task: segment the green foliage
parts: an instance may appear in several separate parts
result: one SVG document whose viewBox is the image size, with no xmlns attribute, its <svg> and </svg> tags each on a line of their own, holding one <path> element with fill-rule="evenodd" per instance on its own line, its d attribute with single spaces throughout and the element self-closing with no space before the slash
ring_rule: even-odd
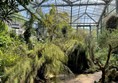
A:
<svg viewBox="0 0 118 83">
<path fill-rule="evenodd" d="M 68 31 L 67 36 L 63 38 L 56 38 L 56 39 L 51 42 L 53 42 L 63 50 L 68 57 L 68 66 L 71 70 L 72 71 L 75 73 L 81 73 L 81 72 L 86 70 L 88 67 L 88 63 L 86 54 L 85 43 L 84 44 L 86 35 L 83 30 L 78 31 L 78 33 L 73 29 L 69 28 L 71 29 L 67 29 Z"/>
<path fill-rule="evenodd" d="M 24 24 L 26 31 L 25 29 L 24 35 L 24 39 L 26 42 L 26 44 L 30 43 L 31 31 L 32 33 L 31 29 L 32 31 L 34 20 L 35 22 L 34 17 L 32 14 L 31 17 L 28 22 L 27 20 Z"/>
<path fill-rule="evenodd" d="M 69 29 L 68 34 L 67 34 L 69 39 L 74 39 L 79 41 L 79 43 L 83 44 L 85 41 L 85 37 L 86 39 L 87 35 L 84 30 L 80 29 L 77 30 L 73 29 Z"/>
<path fill-rule="evenodd" d="M 1 66 L 9 67 L 10 66 L 15 65 L 13 64 L 17 63 L 17 61 L 19 57 L 20 56 L 14 55 L 1 54 L 0 56 L 1 62 Z"/>
<path fill-rule="evenodd" d="M 60 32 L 62 28 L 66 27 L 69 28 L 68 22 L 69 18 L 67 17 L 69 17 L 67 13 L 63 12 L 62 13 L 58 13 L 55 7 L 53 5 L 51 9 L 49 12 L 49 14 L 43 14 L 42 9 L 41 11 L 41 7 L 39 13 L 39 14 L 41 18 L 41 22 L 38 23 L 43 26 L 44 26 L 45 29 L 46 27 L 48 34 L 49 38 L 52 42 L 53 36 L 57 35 L 56 36 L 60 35 L 58 33 Z"/>
<path fill-rule="evenodd" d="M 23 57 L 17 60 L 19 62 L 16 62 L 16 64 L 10 67 L 5 67 L 5 71 L 4 69 L 5 72 L 3 78 L 3 82 L 8 83 L 12 82 L 13 83 L 24 83 L 28 82 L 29 83 L 33 83 L 32 80 L 34 80 L 36 76 L 37 72 L 41 65 L 44 61 L 45 59 L 43 57 L 39 59 L 37 54 L 36 56 L 33 52 L 32 54 L 32 51 L 28 52 L 26 52 L 27 50 L 24 50 L 22 52 L 21 47 L 22 47 L 21 45 L 19 49 L 17 48 L 13 51 L 10 51 L 15 54 L 14 51 L 19 53 L 18 50 L 20 51 L 20 54 L 19 55 Z M 31 54 L 35 55 L 35 56 L 34 58 L 33 56 L 33 58 L 28 55 L 33 55 Z M 25 53 L 26 53 L 28 54 L 24 55 L 24 52 L 25 51 Z"/>
<path fill-rule="evenodd" d="M 115 15 L 111 15 L 113 16 L 110 16 L 106 23 L 106 29 L 108 30 L 117 29 L 118 23 L 117 25 L 118 21 L 118 17 Z"/>
<path fill-rule="evenodd" d="M 34 0 L 15 0 L 18 2 L 23 5 L 27 5 L 32 1 Z"/>
<path fill-rule="evenodd" d="M 44 71 L 44 78 L 49 78 L 50 74 L 56 75 L 62 72 L 63 72 L 65 67 L 63 66 L 66 64 L 67 60 L 67 58 L 63 52 L 59 47 L 52 43 L 48 43 L 44 44 L 40 43 L 36 45 L 33 50 L 32 50 L 28 52 L 27 51 L 27 56 L 22 56 L 24 57 L 20 58 L 16 64 L 16 65 L 9 67 L 5 67 L 5 73 L 3 78 L 5 78 L 2 80 L 6 82 L 4 83 L 11 83 L 9 82 L 16 83 L 24 83 L 26 82 L 31 83 L 35 83 L 33 82 L 36 76 L 37 76 L 37 72 L 40 68 L 42 65 L 43 64 L 45 63 L 44 68 L 45 66 L 45 69 L 40 71 Z"/>
<path fill-rule="evenodd" d="M 46 41 L 42 43 L 40 42 L 33 42 L 35 43 L 34 45 L 30 44 L 31 47 L 32 45 L 32 49 L 28 49 L 28 46 L 20 40 L 20 38 L 12 33 L 6 34 L 5 30 L 8 30 L 4 27 L 6 27 L 4 24 L 0 26 L 1 27 L 0 31 L 5 33 L 0 34 L 0 43 L 1 47 L 0 56 L 0 63 L 1 67 L 0 74 L 1 72 L 3 76 L 2 81 L 5 83 L 34 83 L 34 81 L 37 77 L 39 78 L 41 77 L 37 75 L 38 73 L 38 71 L 42 71 L 44 75 L 42 76 L 46 79 L 49 79 L 51 74 L 55 76 L 66 71 L 70 71 L 68 67 L 66 66 L 68 61 L 68 55 L 74 52 L 75 49 L 81 51 L 84 47 L 84 39 L 86 36 L 87 35 L 83 32 L 85 31 L 79 30 L 76 34 L 76 31 L 71 28 L 68 24 L 69 18 L 68 14 L 64 12 L 61 13 L 57 12 L 55 7 L 53 5 L 52 8 L 48 14 L 43 14 L 41 10 L 39 12 L 40 18 L 41 16 L 41 21 L 38 23 L 46 29 L 49 37 Z M 30 37 L 32 33 L 32 31 L 33 23 L 37 20 L 33 17 L 35 17 L 32 13 L 31 16 L 30 20 L 25 23 L 25 26 L 26 30 L 24 34 L 25 41 L 28 43 L 30 42 Z M 23 1 L 19 0 L 15 0 L 17 1 L 22 5 L 25 7 L 27 7 L 23 5 L 28 5 L 28 3 L 32 0 L 27 0 Z M 63 34 L 62 30 L 65 26 L 66 28 L 66 36 L 64 37 L 62 36 Z M 79 48 L 78 45 L 83 48 L 77 49 Z M 51 41 L 53 38 L 53 41 L 49 42 L 51 38 Z M 80 68 L 84 65 L 79 65 L 81 66 Z M 73 58 L 76 59 L 76 57 Z M 75 64 L 78 65 L 78 63 Z M 43 66 L 43 70 L 42 68 Z"/>
<path fill-rule="evenodd" d="M 0 0 L 0 13 L 1 11 L 0 16 L 0 20 L 8 22 L 12 21 L 11 20 L 12 15 L 18 11 L 18 5 L 16 1 L 14 0 Z"/>
<path fill-rule="evenodd" d="M 20 61 L 20 56 L 17 55 L 9 52 L 8 54 L 7 52 L 5 53 L 0 50 L 0 76 L 3 75 L 4 75 L 4 71 L 5 67 L 11 67 L 15 65 L 18 61 L 19 59 Z"/>
<path fill-rule="evenodd" d="M 78 45 L 78 41 L 73 39 L 64 39 L 66 40 L 62 39 L 57 39 L 53 41 L 53 42 L 61 48 L 67 55 L 71 53 L 72 51 L 73 53 L 73 51 L 76 47 Z"/>
<path fill-rule="evenodd" d="M 4 22 L 0 21 L 0 48 L 3 47 L 7 47 L 7 44 L 8 46 L 11 42 L 11 39 L 9 35 L 7 35 L 8 29 L 8 27 Z"/>
<path fill-rule="evenodd" d="M 112 77 L 109 78 L 108 76 L 113 76 L 109 74 L 113 74 L 111 73 L 111 69 L 118 69 L 117 66 L 118 66 L 117 63 L 117 58 L 118 60 L 117 55 L 117 53 L 118 49 L 117 51 L 118 45 L 118 29 L 112 29 L 109 31 L 110 30 L 105 30 L 104 33 L 103 33 L 99 36 L 98 43 L 99 47 L 97 49 L 95 53 L 96 57 L 96 60 L 95 61 L 101 70 L 102 72 L 102 76 L 101 80 L 102 78 L 102 83 L 106 83 L 112 81 L 113 79 L 112 80 L 110 79 L 116 77 L 116 75 Z"/>
<path fill-rule="evenodd" d="M 6 35 L 5 37 L 5 35 L 1 35 L 0 38 L 0 47 L 6 47 L 12 42 L 10 37 Z"/>
<path fill-rule="evenodd" d="M 8 32 L 8 27 L 4 22 L 0 21 L 0 35 L 5 34 Z"/>
<path fill-rule="evenodd" d="M 42 54 L 42 58 L 43 56 L 46 62 L 45 63 L 45 69 L 44 72 L 45 70 L 45 75 L 47 78 L 50 73 L 54 75 L 59 73 L 63 71 L 64 70 L 64 66 L 63 68 L 64 64 L 66 64 L 67 60 L 67 58 L 63 51 L 57 46 L 55 44 L 51 43 L 47 43 L 45 44 L 40 44 L 34 48 L 36 49 L 36 47 L 41 48 L 42 46 L 42 50 L 43 49 L 41 53 Z"/>
<path fill-rule="evenodd" d="M 111 32 L 107 31 L 103 31 L 105 32 L 99 36 L 99 38 L 98 42 L 100 47 L 107 47 L 109 44 L 112 45 L 113 48 L 118 46 L 118 29 L 116 29 Z M 104 45 L 104 43 L 105 43 L 105 44 Z"/>
<path fill-rule="evenodd" d="M 26 56 L 26 52 L 25 45 L 19 41 L 18 37 L 16 35 L 12 36 L 14 35 L 11 36 L 11 33 L 7 31 L 8 29 L 8 27 L 5 23 L 1 22 L 0 23 L 1 23 L 0 30 L 1 34 L 0 32 L 0 66 L 1 70 L 0 68 L 0 74 L 3 75 L 4 75 L 4 71 L 5 67 L 11 67 L 15 65 L 17 64 L 15 63 L 19 62 L 17 61 L 21 59 L 21 55 L 24 56 Z"/>
<path fill-rule="evenodd" d="M 103 65 L 104 65 L 107 59 L 107 53 L 108 49 L 106 48 L 102 48 L 104 49 L 98 49 L 95 53 L 96 56 L 94 57 Z"/>
<path fill-rule="evenodd" d="M 98 62 L 102 62 L 100 63 L 105 64 L 105 62 L 107 58 L 107 55 L 106 57 L 108 50 L 107 48 L 110 44 L 112 47 L 112 52 L 110 63 L 110 65 L 113 65 L 117 60 L 116 61 L 117 57 L 117 54 L 114 54 L 113 52 L 118 50 L 116 49 L 118 46 L 118 29 L 114 30 L 112 32 L 106 31 L 102 34 L 99 36 L 99 38 L 98 43 L 100 47 L 95 51 L 97 52 L 95 52 L 97 56 L 95 57 L 99 60 L 101 60 Z"/>
</svg>

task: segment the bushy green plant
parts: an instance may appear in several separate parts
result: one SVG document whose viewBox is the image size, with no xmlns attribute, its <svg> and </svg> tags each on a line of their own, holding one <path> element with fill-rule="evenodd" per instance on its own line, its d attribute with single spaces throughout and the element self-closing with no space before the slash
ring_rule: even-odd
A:
<svg viewBox="0 0 118 83">
<path fill-rule="evenodd" d="M 78 31 L 78 33 L 75 31 L 77 30 L 71 29 L 69 30 L 68 31 L 67 36 L 63 38 L 58 38 L 52 41 L 61 48 L 65 53 L 68 57 L 69 60 L 68 63 L 69 68 L 75 73 L 80 73 L 84 71 L 88 68 L 88 63 L 86 54 L 85 43 L 84 44 L 86 35 L 83 30 Z"/>
<path fill-rule="evenodd" d="M 53 44 L 49 43 L 43 46 L 46 48 L 44 48 L 44 52 L 43 50 L 42 53 L 44 56 L 46 60 L 46 62 L 45 66 L 46 66 L 45 70 L 45 74 L 48 78 L 48 75 L 53 74 L 55 75 L 63 71 L 64 69 L 64 63 L 65 65 L 67 61 L 67 57 L 59 47 Z"/>
<path fill-rule="evenodd" d="M 12 42 L 11 38 L 7 35 L 1 35 L 0 38 L 0 47 L 6 47 Z"/>
<path fill-rule="evenodd" d="M 8 29 L 8 27 L 5 23 L 0 20 L 0 34 L 4 34 L 7 33 Z"/>
<path fill-rule="evenodd" d="M 118 29 L 114 29 L 116 30 L 112 30 L 112 32 L 108 31 L 105 30 L 104 33 L 99 36 L 99 38 L 98 42 L 100 47 L 107 47 L 109 44 L 112 45 L 113 48 L 117 46 L 118 44 Z M 104 43 L 105 43 L 105 44 L 104 45 Z"/>
<path fill-rule="evenodd" d="M 5 74 L 4 78 L 3 76 L 5 83 L 13 82 L 11 83 L 19 83 L 17 82 L 23 83 L 27 82 L 30 83 L 34 83 L 34 79 L 36 79 L 37 74 L 40 69 L 44 63 L 44 70 L 40 70 L 43 71 L 44 71 L 44 78 L 48 78 L 49 79 L 50 74 L 56 75 L 64 71 L 65 69 L 64 65 L 66 64 L 67 60 L 67 58 L 64 53 L 59 47 L 52 43 L 41 44 L 41 43 L 37 45 L 36 45 L 33 50 L 32 52 L 32 50 L 28 52 L 27 56 L 22 56 L 22 58 L 18 60 L 18 61 L 15 66 L 10 67 L 6 67 L 5 69 L 5 73 L 4 76 Z"/>
<path fill-rule="evenodd" d="M 42 28 L 45 28 L 46 29 L 48 34 L 47 35 L 50 41 L 51 40 L 52 41 L 55 36 L 61 36 L 59 35 L 63 33 L 60 33 L 62 28 L 66 27 L 69 28 L 68 21 L 69 20 L 68 15 L 66 12 L 57 13 L 57 11 L 55 7 L 53 5 L 52 7 L 48 14 L 44 14 L 40 8 L 40 10 L 39 14 L 41 18 L 41 22 L 38 23 L 44 27 Z"/>
<path fill-rule="evenodd" d="M 98 49 L 97 54 L 98 56 L 96 58 L 96 62 L 98 66 L 99 66 L 101 71 L 102 71 L 102 78 L 101 82 L 103 83 L 111 81 L 108 77 L 109 75 L 108 74 L 112 68 L 116 68 L 117 70 L 117 64 L 116 66 L 117 61 L 118 60 L 113 57 L 117 57 L 114 55 L 117 55 L 118 41 L 118 30 L 116 29 L 112 29 L 112 31 L 106 31 L 102 34 L 101 35 L 99 38 L 98 42 L 99 46 L 99 51 Z"/>
<path fill-rule="evenodd" d="M 9 53 L 10 54 L 4 53 L 1 51 L 0 52 L 0 76 L 3 75 L 4 75 L 4 71 L 5 67 L 11 67 L 15 65 L 18 61 L 19 59 L 20 61 L 20 56 L 16 55 L 13 55 Z"/>
</svg>

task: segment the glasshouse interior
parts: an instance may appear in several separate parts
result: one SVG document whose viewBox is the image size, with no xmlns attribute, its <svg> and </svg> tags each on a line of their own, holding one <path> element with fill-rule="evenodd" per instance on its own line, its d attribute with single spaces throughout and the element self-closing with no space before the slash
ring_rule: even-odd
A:
<svg viewBox="0 0 118 83">
<path fill-rule="evenodd" d="M 0 0 L 0 83 L 118 83 L 118 0 Z"/>
</svg>

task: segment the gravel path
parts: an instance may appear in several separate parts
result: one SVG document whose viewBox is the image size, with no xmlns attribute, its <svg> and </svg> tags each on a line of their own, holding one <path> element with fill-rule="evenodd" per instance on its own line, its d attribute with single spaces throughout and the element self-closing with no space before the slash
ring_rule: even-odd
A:
<svg viewBox="0 0 118 83">
<path fill-rule="evenodd" d="M 94 83 L 94 81 L 99 81 L 100 77 L 101 79 L 102 72 L 96 72 L 92 74 L 81 74 L 72 79 L 71 78 L 69 79 L 70 78 L 63 80 L 65 81 L 59 82 L 62 83 Z"/>
</svg>

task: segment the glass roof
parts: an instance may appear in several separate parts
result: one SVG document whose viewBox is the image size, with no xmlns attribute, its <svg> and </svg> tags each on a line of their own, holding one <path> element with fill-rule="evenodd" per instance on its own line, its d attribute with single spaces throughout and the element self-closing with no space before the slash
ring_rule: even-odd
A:
<svg viewBox="0 0 118 83">
<path fill-rule="evenodd" d="M 104 8 L 105 4 L 103 0 L 48 0 L 48 1 L 42 4 L 41 6 L 43 9 L 43 11 L 50 11 L 46 9 L 48 8 L 46 7 L 50 7 L 51 4 L 54 4 L 57 8 L 59 13 L 60 12 L 67 12 L 69 15 L 71 19 L 71 15 L 72 17 L 72 22 L 70 19 L 70 23 L 75 24 L 86 24 L 97 23 Z M 71 12 L 71 6 L 72 8 L 72 15 Z"/>
<path fill-rule="evenodd" d="M 70 19 L 70 23 L 74 25 L 81 24 L 96 24 L 98 22 L 101 15 L 103 11 L 105 6 L 105 2 L 102 0 L 49 0 L 45 2 L 40 5 L 40 8 L 41 6 L 44 13 L 48 13 L 50 10 L 52 4 L 55 5 L 59 13 L 60 12 L 67 12 L 69 15 Z M 42 1 L 40 0 L 35 0 L 38 1 Z"/>
</svg>

